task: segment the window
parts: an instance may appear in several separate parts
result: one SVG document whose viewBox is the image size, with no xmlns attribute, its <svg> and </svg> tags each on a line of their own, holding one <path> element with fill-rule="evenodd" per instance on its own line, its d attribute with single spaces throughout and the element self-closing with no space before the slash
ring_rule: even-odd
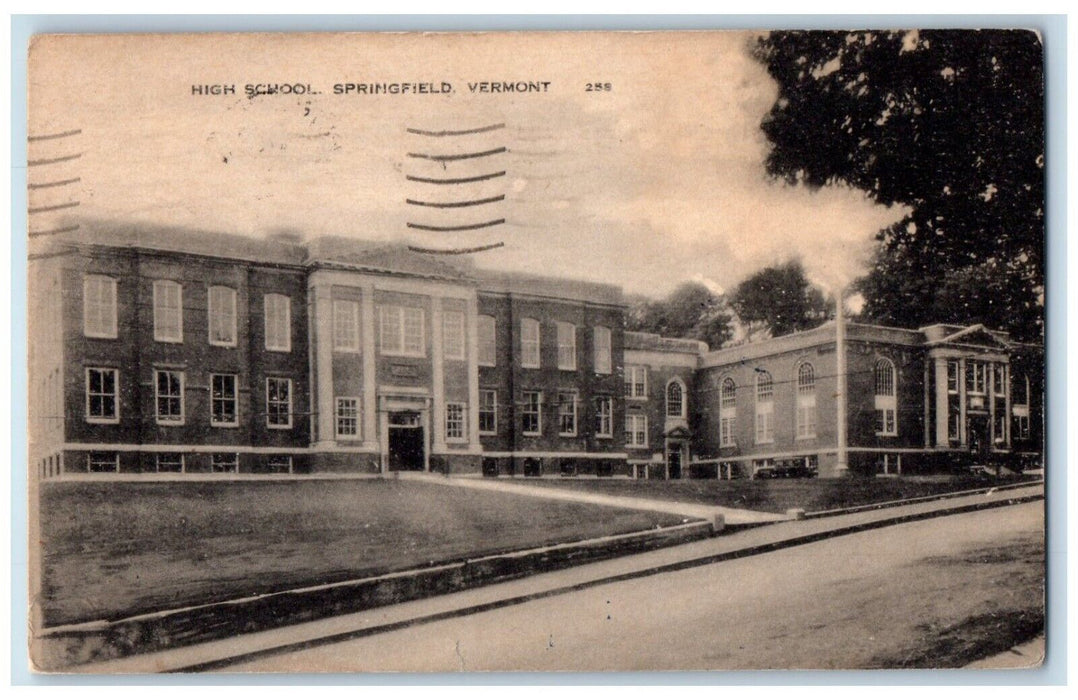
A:
<svg viewBox="0 0 1078 700">
<path fill-rule="evenodd" d="M 598 326 L 593 329 L 593 359 L 594 369 L 597 374 L 611 374 L 612 368 L 611 332 L 609 328 Z"/>
<path fill-rule="evenodd" d="M 523 435 L 540 435 L 542 431 L 541 409 L 542 407 L 542 392 L 526 391 L 523 394 L 523 398 L 521 410 L 522 428 Z"/>
<path fill-rule="evenodd" d="M 182 342 L 182 288 L 180 284 L 171 281 L 159 280 L 153 283 L 154 340 L 162 342 Z"/>
<path fill-rule="evenodd" d="M 569 323 L 559 322 L 556 324 L 557 336 L 557 367 L 561 370 L 575 370 L 577 367 L 576 348 L 576 327 Z"/>
<path fill-rule="evenodd" d="M 360 352 L 360 303 L 354 300 L 342 299 L 333 299 L 334 350 L 342 352 Z"/>
<path fill-rule="evenodd" d="M 986 377 L 987 365 L 981 362 L 967 361 L 966 366 L 967 393 L 982 394 L 986 393 Z"/>
<path fill-rule="evenodd" d="M 293 469 L 293 461 L 291 455 L 275 455 L 269 457 L 266 462 L 266 468 L 269 473 L 292 473 Z"/>
<path fill-rule="evenodd" d="M 952 394 L 957 395 L 959 392 L 959 363 L 956 361 L 947 361 L 947 384 L 948 394 Z"/>
<path fill-rule="evenodd" d="M 184 456 L 180 453 L 158 453 L 156 456 L 156 472 L 171 472 L 182 473 L 184 470 Z"/>
<path fill-rule="evenodd" d="M 264 298 L 265 330 L 265 349 L 273 351 L 291 352 L 291 337 L 290 298 L 286 296 L 277 294 L 266 294 Z"/>
<path fill-rule="evenodd" d="M 773 382 L 771 374 L 765 371 L 757 370 L 756 381 L 756 405 L 755 442 L 759 444 L 774 442 L 773 421 L 774 406 L 773 401 Z"/>
<path fill-rule="evenodd" d="M 560 436 L 575 436 L 577 433 L 577 392 L 560 392 L 557 394 L 558 406 L 558 423 Z"/>
<path fill-rule="evenodd" d="M 736 445 L 734 436 L 736 420 L 736 384 L 732 378 L 727 377 L 722 382 L 720 388 L 720 447 L 730 447 Z"/>
<path fill-rule="evenodd" d="M 238 426 L 238 408 L 237 379 L 236 375 L 211 374 L 211 426 Z"/>
<path fill-rule="evenodd" d="M 666 393 L 666 417 L 685 418 L 684 387 L 679 379 L 674 379 L 667 384 Z"/>
<path fill-rule="evenodd" d="M 521 366 L 527 368 L 539 368 L 541 364 L 540 325 L 538 320 L 526 318 L 521 320 Z"/>
<path fill-rule="evenodd" d="M 239 464 L 238 454 L 234 453 L 213 453 L 211 456 L 211 471 L 215 473 L 237 473 Z"/>
<path fill-rule="evenodd" d="M 995 397 L 1005 397 L 1006 393 L 1005 368 L 1005 365 L 1001 364 L 995 364 L 993 372 L 993 392 Z"/>
<path fill-rule="evenodd" d="M 119 421 L 118 376 L 118 370 L 103 368 L 86 368 L 86 416 L 87 422 L 96 423 L 115 423 Z"/>
<path fill-rule="evenodd" d="M 494 316 L 478 316 L 477 322 L 478 340 L 478 365 L 483 366 L 492 367 L 496 366 L 496 324 Z"/>
<path fill-rule="evenodd" d="M 352 397 L 337 397 L 336 402 L 336 436 L 339 438 L 349 438 L 353 439 L 359 437 L 359 402 L 358 398 Z"/>
<path fill-rule="evenodd" d="M 595 436 L 608 438 L 613 437 L 613 399 L 609 397 L 600 397 L 595 400 L 596 407 L 595 418 Z"/>
<path fill-rule="evenodd" d="M 465 332 L 464 313 L 460 311 L 448 310 L 443 312 L 443 348 L 445 360 L 466 360 L 465 343 Z"/>
<path fill-rule="evenodd" d="M 421 357 L 425 355 L 425 330 L 423 310 L 415 307 L 381 306 L 379 310 L 379 327 L 380 347 L 382 354 Z"/>
<path fill-rule="evenodd" d="M 625 422 L 625 442 L 627 447 L 640 448 L 646 448 L 648 445 L 648 439 L 647 416 L 639 414 L 627 414 Z"/>
<path fill-rule="evenodd" d="M 494 390 L 480 390 L 479 395 L 479 413 L 478 417 L 480 434 L 495 434 L 497 431 L 497 392 Z"/>
<path fill-rule="evenodd" d="M 155 386 L 156 394 L 156 419 L 158 424 L 184 424 L 184 376 L 182 372 L 167 370 L 157 370 Z"/>
<path fill-rule="evenodd" d="M 803 363 L 798 369 L 796 407 L 796 437 L 800 439 L 816 437 L 816 398 L 814 369 L 811 364 Z"/>
<path fill-rule="evenodd" d="M 236 291 L 230 288 L 221 286 L 213 286 L 209 288 L 208 299 L 209 327 L 209 344 L 219 346 L 235 346 L 237 342 L 237 324 Z"/>
<path fill-rule="evenodd" d="M 88 455 L 88 470 L 93 473 L 108 472 L 118 472 L 119 462 L 117 452 L 90 452 Z"/>
<path fill-rule="evenodd" d="M 643 399 L 647 398 L 647 367 L 643 366 L 627 366 L 625 369 L 625 393 L 627 397 L 637 399 Z"/>
<path fill-rule="evenodd" d="M 292 382 L 290 378 L 266 378 L 266 423 L 268 428 L 286 429 L 292 427 Z"/>
<path fill-rule="evenodd" d="M 466 439 L 465 416 L 465 407 L 463 403 L 455 402 L 446 402 L 445 421 L 445 433 L 447 441 L 462 441 Z"/>
<path fill-rule="evenodd" d="M 889 359 L 879 359 L 874 366 L 875 388 L 876 432 L 879 435 L 897 435 L 896 414 L 896 382 L 894 365 Z"/>
<path fill-rule="evenodd" d="M 1028 376 L 1023 376 L 1022 381 L 1018 383 L 1016 387 L 1012 389 L 1015 402 L 1012 406 L 1012 414 L 1014 418 L 1012 439 L 1026 440 L 1030 438 L 1030 381 Z"/>
<path fill-rule="evenodd" d="M 117 305 L 116 282 L 112 277 L 96 276 L 86 276 L 83 285 L 84 336 L 98 338 L 117 338 Z"/>
</svg>

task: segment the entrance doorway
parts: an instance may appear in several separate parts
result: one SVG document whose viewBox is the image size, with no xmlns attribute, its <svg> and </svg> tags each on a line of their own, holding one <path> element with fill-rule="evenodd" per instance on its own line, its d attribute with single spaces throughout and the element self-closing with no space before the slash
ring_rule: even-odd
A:
<svg viewBox="0 0 1078 700">
<path fill-rule="evenodd" d="M 970 452 L 976 456 L 981 457 L 987 457 L 991 445 L 989 428 L 990 424 L 988 415 L 973 414 L 968 417 L 968 441 Z"/>
<path fill-rule="evenodd" d="M 422 471 L 424 467 L 425 448 L 424 441 L 424 432 L 419 413 L 411 411 L 402 411 L 389 413 L 388 438 L 388 466 L 391 471 Z"/>
<path fill-rule="evenodd" d="M 668 446 L 667 459 L 668 479 L 681 479 L 683 476 L 683 461 L 682 457 L 683 447 L 681 443 L 672 443 Z"/>
</svg>

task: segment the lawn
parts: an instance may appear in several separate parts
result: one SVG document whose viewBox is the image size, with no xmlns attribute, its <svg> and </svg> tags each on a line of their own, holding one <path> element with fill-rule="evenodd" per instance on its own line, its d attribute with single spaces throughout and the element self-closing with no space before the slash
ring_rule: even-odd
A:
<svg viewBox="0 0 1078 700">
<path fill-rule="evenodd" d="M 46 483 L 42 488 L 43 611 L 46 626 L 120 617 L 145 612 L 343 580 L 499 552 L 677 524 L 681 517 L 404 481 L 315 481 L 311 482 L 89 483 Z"/>
<path fill-rule="evenodd" d="M 948 493 L 1016 482 L 1022 478 L 1000 479 L 981 476 L 929 477 L 813 479 L 725 480 L 706 479 L 666 480 L 587 479 L 529 479 L 526 483 L 544 487 L 589 490 L 611 495 L 671 500 L 777 513 L 784 513 L 787 509 L 799 508 L 812 512 L 880 503 L 895 500 Z"/>
</svg>

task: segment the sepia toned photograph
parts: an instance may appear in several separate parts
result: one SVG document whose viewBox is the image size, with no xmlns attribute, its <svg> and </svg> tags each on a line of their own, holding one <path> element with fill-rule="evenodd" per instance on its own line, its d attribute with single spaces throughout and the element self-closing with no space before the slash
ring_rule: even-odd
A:
<svg viewBox="0 0 1078 700">
<path fill-rule="evenodd" d="M 1045 80 L 1043 36 L 1021 29 L 414 33 L 37 34 L 30 42 L 27 73 L 29 656 L 34 671 L 53 674 L 558 672 L 1039 668 L 1046 651 L 1045 490 L 1045 460 Z"/>
</svg>

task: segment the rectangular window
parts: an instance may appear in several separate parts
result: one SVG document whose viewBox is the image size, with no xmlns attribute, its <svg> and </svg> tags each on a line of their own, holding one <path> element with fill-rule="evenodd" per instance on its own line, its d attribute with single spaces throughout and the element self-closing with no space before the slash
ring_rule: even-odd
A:
<svg viewBox="0 0 1078 700">
<path fill-rule="evenodd" d="M 876 431 L 877 435 L 893 436 L 897 434 L 896 425 L 896 409 L 892 407 L 879 408 L 879 406 L 876 411 Z M 881 397 L 876 397 L 879 405 Z M 893 396 L 891 398 L 893 403 Z"/>
<path fill-rule="evenodd" d="M 1030 438 L 1030 419 L 1028 414 L 1024 408 L 1020 414 L 1017 407 L 1015 407 L 1014 424 L 1015 428 L 1014 439 L 1027 440 Z"/>
<path fill-rule="evenodd" d="M 647 416 L 639 414 L 627 414 L 625 424 L 625 441 L 627 447 L 638 448 L 646 448 L 648 445 L 648 439 Z"/>
<path fill-rule="evenodd" d="M 291 334 L 290 297 L 278 294 L 266 294 L 264 298 L 265 332 L 265 350 L 291 352 Z"/>
<path fill-rule="evenodd" d="M 229 374 L 211 374 L 211 426 L 234 427 L 238 425 L 238 405 L 237 376 Z"/>
<path fill-rule="evenodd" d="M 730 447 L 735 446 L 734 431 L 734 424 L 737 417 L 723 415 L 720 419 L 720 447 Z"/>
<path fill-rule="evenodd" d="M 1005 380 L 1005 365 L 1001 364 L 995 364 L 993 374 L 993 392 L 995 397 L 1005 397 L 1007 384 Z"/>
<path fill-rule="evenodd" d="M 292 428 L 292 379 L 270 377 L 266 379 L 266 424 L 268 428 L 283 429 Z"/>
<path fill-rule="evenodd" d="M 163 280 L 153 282 L 154 341 L 182 343 L 182 286 L 175 282 Z"/>
<path fill-rule="evenodd" d="M 380 306 L 379 311 L 379 341 L 382 354 L 421 357 L 425 355 L 425 331 L 423 310 L 419 308 L 394 306 Z"/>
<path fill-rule="evenodd" d="M 445 360 L 466 360 L 465 345 L 465 332 L 464 313 L 459 311 L 447 310 L 443 312 L 443 348 Z"/>
<path fill-rule="evenodd" d="M 575 370 L 577 367 L 576 350 L 576 329 L 575 325 L 569 323 L 559 322 L 556 324 L 557 336 L 557 367 L 561 370 Z"/>
<path fill-rule="evenodd" d="M 947 388 L 949 394 L 959 394 L 959 363 L 956 361 L 947 361 Z"/>
<path fill-rule="evenodd" d="M 237 311 L 236 290 L 221 286 L 213 286 L 209 288 L 208 297 L 209 329 L 209 344 L 217 346 L 226 346 L 231 347 L 237 345 Z"/>
<path fill-rule="evenodd" d="M 183 372 L 167 370 L 157 370 L 156 375 L 155 387 L 156 393 L 156 419 L 158 424 L 177 425 L 184 423 L 184 376 Z"/>
<path fill-rule="evenodd" d="M 627 397 L 635 399 L 643 399 L 647 398 L 647 367 L 643 366 L 627 366 L 625 369 L 625 393 Z"/>
<path fill-rule="evenodd" d="M 445 435 L 447 441 L 462 441 L 466 439 L 465 416 L 465 409 L 464 404 L 457 402 L 446 403 L 445 420 Z"/>
<path fill-rule="evenodd" d="M 968 393 L 982 394 L 986 393 L 986 372 L 987 366 L 985 363 L 968 361 L 966 365 L 967 391 Z"/>
<path fill-rule="evenodd" d="M 86 416 L 87 422 L 96 423 L 115 423 L 119 421 L 118 376 L 118 370 L 105 368 L 86 368 Z"/>
<path fill-rule="evenodd" d="M 767 400 L 765 401 L 758 401 L 756 407 L 756 437 L 755 442 L 758 444 L 772 443 L 774 441 L 773 420 L 774 405 L 772 401 Z"/>
<path fill-rule="evenodd" d="M 83 285 L 84 336 L 94 338 L 117 338 L 117 303 L 116 280 L 110 277 L 94 275 L 85 277 Z"/>
<path fill-rule="evenodd" d="M 597 374 L 611 374 L 612 368 L 611 332 L 609 328 L 603 327 L 595 327 L 593 330 L 593 359 L 594 369 Z"/>
<path fill-rule="evenodd" d="M 213 453 L 211 456 L 211 471 L 215 473 L 237 473 L 239 464 L 238 454 L 234 453 Z"/>
<path fill-rule="evenodd" d="M 492 367 L 496 366 L 496 322 L 494 317 L 482 315 L 477 318 L 478 352 L 478 364 L 481 366 Z"/>
<path fill-rule="evenodd" d="M 333 299 L 334 350 L 342 352 L 360 352 L 360 303 L 354 300 L 340 299 Z"/>
<path fill-rule="evenodd" d="M 93 473 L 110 472 L 119 472 L 118 452 L 90 452 L 88 455 L 88 470 Z"/>
<path fill-rule="evenodd" d="M 542 392 L 526 391 L 523 394 L 523 398 L 521 410 L 522 428 L 523 435 L 540 435 L 542 431 L 542 421 L 541 417 L 542 401 Z"/>
<path fill-rule="evenodd" d="M 480 434 L 495 434 L 497 431 L 497 392 L 494 390 L 480 390 L 479 395 L 479 413 L 478 417 Z"/>
<path fill-rule="evenodd" d="M 613 399 L 609 397 L 601 397 L 596 399 L 595 428 L 595 436 L 608 438 L 613 437 Z"/>
<path fill-rule="evenodd" d="M 359 435 L 359 402 L 358 398 L 350 397 L 338 397 L 336 400 L 336 436 L 340 438 L 356 439 Z"/>
<path fill-rule="evenodd" d="M 541 352 L 540 329 L 539 320 L 524 318 L 521 322 L 521 366 L 527 368 L 539 368 L 541 365 Z"/>
<path fill-rule="evenodd" d="M 557 396 L 558 406 L 558 423 L 560 436 L 575 436 L 577 433 L 577 392 L 558 392 Z"/>
<path fill-rule="evenodd" d="M 266 462 L 267 471 L 271 473 L 292 473 L 293 469 L 293 461 L 291 455 L 275 455 L 269 457 Z"/>
<path fill-rule="evenodd" d="M 158 453 L 156 456 L 156 472 L 169 472 L 182 473 L 184 470 L 184 456 L 180 453 Z"/>
</svg>

